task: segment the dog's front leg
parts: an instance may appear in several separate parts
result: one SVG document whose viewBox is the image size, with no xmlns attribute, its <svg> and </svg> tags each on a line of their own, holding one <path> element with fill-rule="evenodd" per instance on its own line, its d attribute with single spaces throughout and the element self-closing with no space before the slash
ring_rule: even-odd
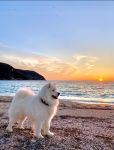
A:
<svg viewBox="0 0 114 150">
<path fill-rule="evenodd" d="M 39 138 L 43 138 L 43 136 L 41 134 L 42 122 L 41 120 L 37 120 L 35 123 L 35 129 L 34 133 L 35 137 Z"/>
<path fill-rule="evenodd" d="M 53 136 L 55 134 L 50 131 L 50 127 L 51 119 L 48 120 L 46 120 L 44 124 L 44 128 L 43 131 L 44 129 L 44 134 L 49 136 Z"/>
</svg>

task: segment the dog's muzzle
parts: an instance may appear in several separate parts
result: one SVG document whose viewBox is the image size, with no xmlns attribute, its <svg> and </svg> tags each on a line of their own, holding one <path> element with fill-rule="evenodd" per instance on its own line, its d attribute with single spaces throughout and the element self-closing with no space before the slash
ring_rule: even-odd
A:
<svg viewBox="0 0 114 150">
<path fill-rule="evenodd" d="M 58 94 L 57 96 L 53 95 L 52 94 L 52 98 L 57 99 L 60 94 L 58 91 L 57 95 Z"/>
</svg>

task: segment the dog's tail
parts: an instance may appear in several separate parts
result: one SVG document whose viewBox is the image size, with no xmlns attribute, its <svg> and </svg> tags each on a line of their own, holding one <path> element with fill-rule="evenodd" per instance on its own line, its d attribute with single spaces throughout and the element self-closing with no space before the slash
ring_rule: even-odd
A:
<svg viewBox="0 0 114 150">
<path fill-rule="evenodd" d="M 28 96 L 34 95 L 34 93 L 30 88 L 24 87 L 25 88 L 20 88 L 15 95 L 14 99 L 22 99 Z"/>
</svg>

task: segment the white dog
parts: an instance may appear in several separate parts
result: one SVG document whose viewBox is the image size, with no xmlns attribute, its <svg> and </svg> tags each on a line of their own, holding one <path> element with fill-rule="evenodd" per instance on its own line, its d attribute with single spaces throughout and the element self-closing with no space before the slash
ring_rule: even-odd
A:
<svg viewBox="0 0 114 150">
<path fill-rule="evenodd" d="M 52 119 L 56 113 L 59 102 L 58 97 L 60 93 L 58 93 L 54 84 L 48 83 L 40 90 L 39 94 L 35 95 L 31 90 L 27 88 L 23 88 L 18 91 L 17 92 L 12 102 L 8 112 L 9 116 L 9 124 L 7 128 L 8 131 L 11 132 L 13 131 L 12 127 L 14 124 L 14 123 L 18 122 L 18 126 L 19 128 L 23 128 L 23 123 L 27 117 L 31 122 L 32 124 L 32 128 L 34 129 L 34 135 L 39 138 L 43 138 L 42 133 L 41 135 L 41 130 L 43 131 L 43 135 L 48 135 L 50 136 L 55 135 L 51 132 L 50 131 L 50 124 Z"/>
</svg>

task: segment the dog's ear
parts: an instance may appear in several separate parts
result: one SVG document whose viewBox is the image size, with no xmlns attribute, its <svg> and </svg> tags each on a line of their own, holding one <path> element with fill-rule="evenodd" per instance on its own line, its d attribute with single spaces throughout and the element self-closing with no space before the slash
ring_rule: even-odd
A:
<svg viewBox="0 0 114 150">
<path fill-rule="evenodd" d="M 52 87 L 51 86 L 51 83 L 48 83 L 48 88 Z"/>
</svg>

